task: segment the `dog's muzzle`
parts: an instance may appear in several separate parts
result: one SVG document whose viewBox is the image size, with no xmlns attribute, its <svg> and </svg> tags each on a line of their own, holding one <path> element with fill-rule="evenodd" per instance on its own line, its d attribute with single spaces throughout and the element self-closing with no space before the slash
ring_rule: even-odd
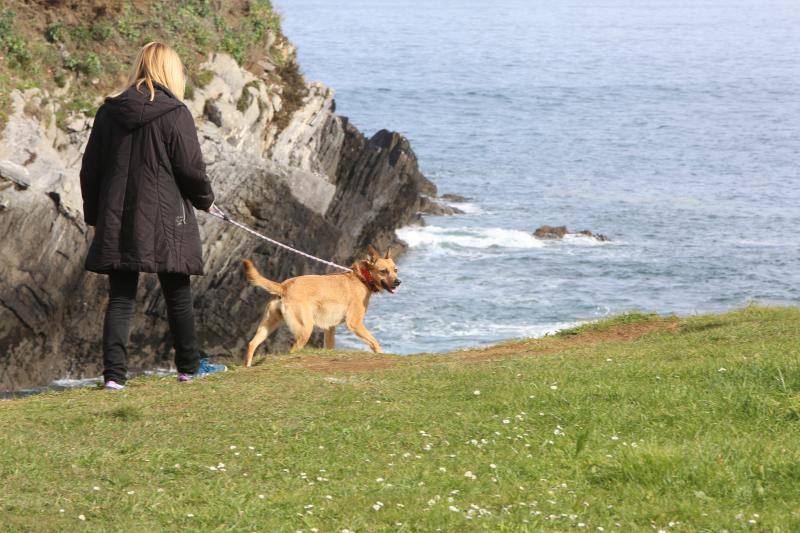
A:
<svg viewBox="0 0 800 533">
<path fill-rule="evenodd" d="M 390 293 L 394 293 L 401 283 L 400 279 L 396 279 L 392 284 L 390 287 L 385 281 L 383 282 L 382 283 L 385 289 Z"/>
</svg>

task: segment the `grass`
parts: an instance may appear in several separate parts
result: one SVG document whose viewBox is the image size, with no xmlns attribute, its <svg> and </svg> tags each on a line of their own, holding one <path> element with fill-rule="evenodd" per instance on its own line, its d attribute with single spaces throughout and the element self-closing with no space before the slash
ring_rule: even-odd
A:
<svg viewBox="0 0 800 533">
<path fill-rule="evenodd" d="M 240 369 L 181 386 L 166 378 L 139 378 L 120 394 L 86 389 L 0 402 L 0 521 L 6 530 L 239 530 L 302 531 L 455 530 L 718 530 L 796 531 L 800 523 L 800 308 L 748 308 L 733 313 L 679 319 L 637 314 L 620 317 L 561 335 L 438 356 L 400 357 L 321 351 L 269 358 L 251 370 Z"/>
<path fill-rule="evenodd" d="M 268 58 L 277 65 L 290 65 L 271 74 L 269 81 L 282 86 L 289 95 L 304 94 L 305 86 L 299 74 L 294 54 L 287 55 L 288 43 L 281 30 L 280 19 L 269 0 L 234 0 L 223 2 L 192 0 L 141 2 L 115 2 L 103 0 L 91 2 L 54 2 L 47 0 L 0 0 L 0 132 L 8 118 L 9 94 L 12 90 L 39 87 L 52 92 L 62 87 L 67 92 L 55 99 L 69 113 L 93 111 L 104 96 L 115 90 L 125 80 L 139 47 L 150 40 L 161 40 L 176 49 L 190 74 L 189 91 L 208 83 L 207 73 L 196 70 L 211 51 L 220 51 L 230 53 L 242 67 L 249 68 L 262 58 Z M 271 32 L 275 40 L 267 38 Z"/>
</svg>

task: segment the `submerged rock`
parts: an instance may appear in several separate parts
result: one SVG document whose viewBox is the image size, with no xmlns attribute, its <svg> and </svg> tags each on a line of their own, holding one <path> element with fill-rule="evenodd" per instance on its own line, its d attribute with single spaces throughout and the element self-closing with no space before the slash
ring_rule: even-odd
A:
<svg viewBox="0 0 800 533">
<path fill-rule="evenodd" d="M 420 199 L 419 213 L 435 216 L 445 216 L 465 213 L 461 210 L 442 202 L 435 198 L 428 196 L 422 196 Z"/>
<path fill-rule="evenodd" d="M 566 235 L 570 233 L 566 226 L 555 226 L 543 225 L 536 229 L 533 234 L 534 237 L 541 239 L 551 240 L 556 239 L 561 239 Z M 584 230 L 577 233 L 579 235 L 595 239 L 602 242 L 609 241 L 611 240 L 604 234 L 596 234 L 588 230 Z"/>
<path fill-rule="evenodd" d="M 536 229 L 533 234 L 535 238 L 546 239 L 560 239 L 564 237 L 568 232 L 566 226 L 559 226 L 555 227 L 547 225 L 543 225 Z"/>
<path fill-rule="evenodd" d="M 448 202 L 457 203 L 464 203 L 469 201 L 470 199 L 461 195 L 450 193 L 445 193 L 447 194 L 442 194 L 439 198 L 444 201 Z"/>
<path fill-rule="evenodd" d="M 580 235 L 586 236 L 597 240 L 603 242 L 610 241 L 610 240 L 606 235 L 602 234 L 595 234 L 589 230 L 584 230 L 577 233 Z"/>
<path fill-rule="evenodd" d="M 370 243 L 381 249 L 402 247 L 393 230 L 399 226 L 421 222 L 422 207 L 436 192 L 436 186 L 422 175 L 407 138 L 384 129 L 368 139 L 345 118 L 335 114 L 333 91 L 318 83 L 308 84 L 307 95 L 281 130 L 273 119 L 282 107 L 282 89 L 238 67 L 231 57 L 216 53 L 201 67 L 214 73 L 213 79 L 186 102 L 196 119 L 202 146 L 219 205 L 236 219 L 276 239 L 323 258 L 347 265 Z M 84 271 L 83 263 L 93 230 L 83 223 L 78 170 L 92 120 L 70 121 L 70 132 L 55 128 L 53 103 L 37 88 L 22 93 L 14 90 L 7 125 L 0 138 L 0 258 L 0 392 L 48 383 L 57 378 L 96 376 L 101 372 L 101 329 L 107 298 L 107 278 Z M 241 258 L 251 258 L 266 277 L 279 280 L 302 274 L 326 272 L 326 267 L 263 242 L 216 218 L 198 212 L 207 276 L 194 278 L 196 318 L 201 348 L 210 353 L 227 353 L 239 359 L 270 296 L 245 284 L 240 267 Z M 131 336 L 129 367 L 133 370 L 171 365 L 172 358 L 165 309 L 155 275 L 141 276 L 137 312 Z M 289 345 L 285 330 L 267 341 L 271 350 L 283 350 Z M 25 103 L 38 102 L 49 112 L 37 117 L 24 113 Z"/>
</svg>

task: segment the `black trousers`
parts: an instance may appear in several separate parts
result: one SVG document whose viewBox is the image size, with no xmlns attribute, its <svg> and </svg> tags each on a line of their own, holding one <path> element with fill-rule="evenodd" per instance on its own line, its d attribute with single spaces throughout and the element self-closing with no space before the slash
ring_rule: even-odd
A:
<svg viewBox="0 0 800 533">
<path fill-rule="evenodd" d="M 135 302 L 139 272 L 119 272 L 109 273 L 110 294 L 103 329 L 103 345 L 104 379 L 124 383 L 127 378 L 127 368 L 128 344 L 132 320 L 135 308 Z M 172 335 L 175 352 L 175 363 L 179 373 L 194 374 L 198 368 L 199 359 L 193 310 L 193 302 L 189 275 L 170 273 L 159 273 L 158 277 L 167 307 L 170 330 Z"/>
</svg>

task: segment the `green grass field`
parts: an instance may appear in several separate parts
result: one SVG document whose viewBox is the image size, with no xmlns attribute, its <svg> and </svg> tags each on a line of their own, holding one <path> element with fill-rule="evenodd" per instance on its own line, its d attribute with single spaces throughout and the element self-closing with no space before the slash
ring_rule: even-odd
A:
<svg viewBox="0 0 800 533">
<path fill-rule="evenodd" d="M 271 357 L 251 370 L 240 369 L 181 386 L 169 378 L 135 379 L 123 393 L 79 389 L 0 403 L 0 530 L 239 530 L 248 531 L 509 530 L 800 531 L 800 308 L 750 308 L 727 314 L 678 319 L 643 315 L 627 315 L 538 340 L 516 341 L 486 349 L 407 358 L 338 352 L 305 352 L 298 356 Z"/>
</svg>

